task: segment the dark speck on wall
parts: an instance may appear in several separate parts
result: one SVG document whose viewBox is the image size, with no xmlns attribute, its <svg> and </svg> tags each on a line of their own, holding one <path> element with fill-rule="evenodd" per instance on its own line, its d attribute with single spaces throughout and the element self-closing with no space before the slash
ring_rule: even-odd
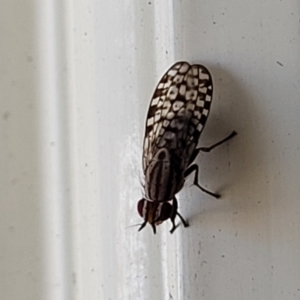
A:
<svg viewBox="0 0 300 300">
<path fill-rule="evenodd" d="M 282 67 L 283 67 L 283 64 L 281 62 L 277 61 L 277 64 Z"/>
<path fill-rule="evenodd" d="M 7 111 L 5 112 L 4 112 L 2 116 L 4 120 L 8 120 L 11 114 L 11 113 Z"/>
</svg>

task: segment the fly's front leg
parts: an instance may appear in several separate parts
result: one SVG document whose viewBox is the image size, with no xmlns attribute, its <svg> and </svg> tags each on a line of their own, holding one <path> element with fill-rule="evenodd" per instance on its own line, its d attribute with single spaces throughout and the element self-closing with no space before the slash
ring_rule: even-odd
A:
<svg viewBox="0 0 300 300">
<path fill-rule="evenodd" d="M 184 176 L 185 178 L 189 175 L 194 171 L 195 171 L 194 181 L 193 184 L 195 185 L 204 192 L 218 199 L 219 197 L 220 199 L 220 195 L 209 191 L 199 185 L 198 180 L 198 175 L 199 169 L 198 165 L 194 164 L 193 164 L 185 171 Z"/>
<path fill-rule="evenodd" d="M 174 197 L 172 205 L 173 207 L 173 211 L 171 217 L 171 221 L 173 225 L 170 231 L 170 233 L 173 233 L 176 229 L 178 226 L 175 225 L 175 221 L 176 215 L 180 218 L 185 228 L 189 226 L 188 222 L 184 219 L 178 211 L 178 203 L 176 197 Z"/>
<path fill-rule="evenodd" d="M 189 223 L 185 220 L 179 212 L 178 211 L 176 215 L 180 218 L 180 219 L 182 222 L 184 226 L 185 227 L 189 227 Z"/>
</svg>

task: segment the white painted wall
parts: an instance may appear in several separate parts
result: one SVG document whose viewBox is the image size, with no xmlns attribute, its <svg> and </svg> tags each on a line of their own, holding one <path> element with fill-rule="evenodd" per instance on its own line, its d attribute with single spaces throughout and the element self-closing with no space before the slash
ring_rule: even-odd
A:
<svg viewBox="0 0 300 300">
<path fill-rule="evenodd" d="M 18 1 L 2 0 L 0 4 L 0 87 L 0 167 L 0 299 L 11 300 L 154 299 L 182 299 L 292 300 L 300 298 L 300 209 L 299 192 L 300 160 L 299 119 L 300 59 L 299 2 L 294 0 L 278 1 L 238 1 L 228 0 L 206 1 L 143 1 L 62 1 L 54 0 Z M 186 229 L 179 227 L 173 235 L 168 234 L 171 224 L 161 224 L 155 237 L 149 227 L 138 233 L 136 227 L 127 227 L 142 222 L 136 211 L 136 204 L 141 195 L 141 150 L 146 112 L 155 85 L 167 68 L 177 60 L 203 63 L 213 74 L 215 90 L 212 112 L 201 140 L 201 146 L 214 143 L 235 129 L 239 134 L 234 140 L 208 154 L 202 154 L 198 160 L 201 166 L 200 180 L 203 185 L 224 195 L 220 200 L 215 200 L 190 185 L 190 179 L 179 196 L 180 211 L 192 225 Z"/>
</svg>

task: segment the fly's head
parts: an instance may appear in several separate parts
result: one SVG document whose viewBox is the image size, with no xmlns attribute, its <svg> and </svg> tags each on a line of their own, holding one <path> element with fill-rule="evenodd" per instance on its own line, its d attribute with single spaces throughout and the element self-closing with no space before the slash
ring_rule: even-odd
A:
<svg viewBox="0 0 300 300">
<path fill-rule="evenodd" d="M 171 219 L 174 228 L 174 221 L 177 211 L 177 207 L 167 201 L 162 202 L 156 201 L 150 201 L 145 199 L 141 199 L 138 203 L 137 208 L 139 215 L 145 220 L 139 229 L 139 231 L 143 229 L 145 227 L 148 222 L 152 227 L 154 234 L 156 233 L 156 226 L 169 219 Z"/>
</svg>

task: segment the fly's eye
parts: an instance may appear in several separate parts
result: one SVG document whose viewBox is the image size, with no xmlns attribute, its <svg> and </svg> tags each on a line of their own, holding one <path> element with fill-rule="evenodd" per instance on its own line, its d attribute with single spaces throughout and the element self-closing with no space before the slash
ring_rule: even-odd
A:
<svg viewBox="0 0 300 300">
<path fill-rule="evenodd" d="M 143 219 L 144 217 L 144 210 L 145 202 L 146 200 L 144 199 L 142 199 L 138 201 L 137 208 L 139 214 Z"/>
<path fill-rule="evenodd" d="M 171 204 L 167 202 L 163 203 L 162 204 L 159 215 L 159 221 L 164 221 L 170 218 L 171 217 L 173 208 Z"/>
</svg>

